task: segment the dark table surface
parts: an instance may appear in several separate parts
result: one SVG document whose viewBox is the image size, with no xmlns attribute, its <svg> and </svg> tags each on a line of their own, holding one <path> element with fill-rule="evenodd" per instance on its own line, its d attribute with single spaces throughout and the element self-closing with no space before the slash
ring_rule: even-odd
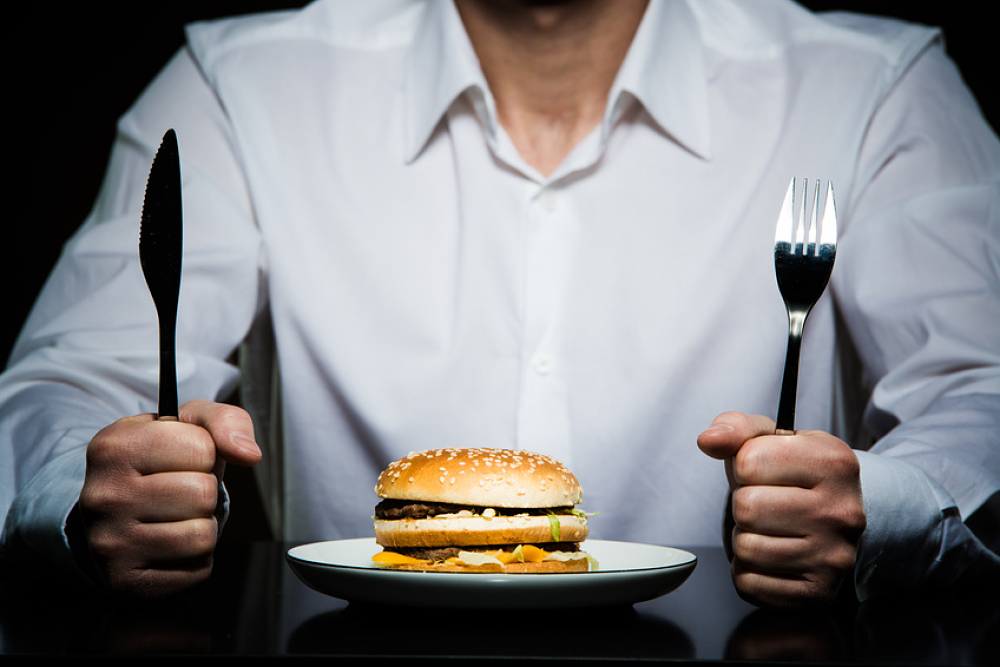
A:
<svg viewBox="0 0 1000 667">
<path fill-rule="evenodd" d="M 733 590 L 725 557 L 720 549 L 691 549 L 700 559 L 694 573 L 680 588 L 660 598 L 626 607 L 545 611 L 480 611 L 361 606 L 321 594 L 302 583 L 285 563 L 286 543 L 223 544 L 218 551 L 213 577 L 207 584 L 177 598 L 149 603 L 113 599 L 5 564 L 0 567 L 0 655 L 9 656 L 175 656 L 180 655 L 313 657 L 491 658 L 566 660 L 595 659 L 717 663 L 726 662 L 843 664 L 1000 665 L 1000 593 L 993 591 L 856 603 L 847 600 L 826 611 L 789 613 L 758 610 L 740 599 Z"/>
</svg>

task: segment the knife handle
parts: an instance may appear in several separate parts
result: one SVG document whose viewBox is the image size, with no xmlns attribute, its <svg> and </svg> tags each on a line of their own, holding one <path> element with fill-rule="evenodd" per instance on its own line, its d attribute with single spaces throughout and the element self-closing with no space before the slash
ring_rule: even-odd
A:
<svg viewBox="0 0 1000 667">
<path fill-rule="evenodd" d="M 158 413 L 158 420 L 169 420 L 176 421 L 178 417 L 178 395 L 176 370 L 174 332 L 172 328 L 166 328 L 161 333 L 159 400 Z"/>
</svg>

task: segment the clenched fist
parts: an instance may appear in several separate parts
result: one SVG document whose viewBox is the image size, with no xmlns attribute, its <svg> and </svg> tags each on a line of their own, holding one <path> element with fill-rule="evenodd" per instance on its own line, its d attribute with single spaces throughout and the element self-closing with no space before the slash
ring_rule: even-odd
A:
<svg viewBox="0 0 1000 667">
<path fill-rule="evenodd" d="M 157 596 L 178 592 L 205 580 L 211 572 L 212 558 L 218 535 L 217 508 L 219 483 L 226 462 L 238 465 L 254 465 L 261 460 L 261 452 L 255 441 L 253 425 L 249 415 L 238 407 L 196 399 L 181 406 L 178 421 L 158 421 L 151 414 L 125 418 L 101 430 L 88 445 L 86 475 L 79 503 L 90 553 L 110 589 L 142 596 Z"/>
<path fill-rule="evenodd" d="M 733 581 L 740 595 L 756 605 L 774 607 L 825 606 L 833 600 L 842 581 L 853 570 L 858 543 L 866 525 L 858 458 L 847 444 L 826 432 L 798 431 L 793 435 L 774 435 L 776 425 L 769 418 L 732 412 L 720 415 L 698 438 L 698 445 L 707 455 L 725 461 L 731 492 L 731 511 L 734 524 L 731 536 Z"/>
</svg>

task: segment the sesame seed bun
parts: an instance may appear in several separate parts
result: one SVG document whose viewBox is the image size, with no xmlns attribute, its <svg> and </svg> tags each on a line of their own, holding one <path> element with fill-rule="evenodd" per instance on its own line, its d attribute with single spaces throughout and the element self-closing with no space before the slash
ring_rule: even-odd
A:
<svg viewBox="0 0 1000 667">
<path fill-rule="evenodd" d="M 588 535 L 586 518 L 572 508 L 582 500 L 582 489 L 576 477 L 562 464 L 545 455 L 518 450 L 473 448 L 418 451 L 390 464 L 379 476 L 374 491 L 382 500 L 376 508 L 374 523 L 376 542 L 385 549 L 373 558 L 379 565 L 393 569 L 470 572 L 545 573 L 589 571 L 597 563 L 579 548 Z"/>
<path fill-rule="evenodd" d="M 374 491 L 380 498 L 448 503 L 501 508 L 548 508 L 572 506 L 582 501 L 582 489 L 576 477 L 562 464 L 545 455 L 519 450 L 470 448 L 466 449 L 439 449 L 416 452 L 390 464 L 378 478 Z"/>
</svg>

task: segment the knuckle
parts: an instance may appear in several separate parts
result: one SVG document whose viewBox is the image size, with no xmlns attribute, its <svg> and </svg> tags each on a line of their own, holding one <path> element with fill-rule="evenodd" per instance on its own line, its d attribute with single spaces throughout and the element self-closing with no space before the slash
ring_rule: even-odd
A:
<svg viewBox="0 0 1000 667">
<path fill-rule="evenodd" d="M 251 419 L 248 412 L 239 406 L 227 403 L 215 402 L 204 399 L 194 399 L 182 406 L 182 421 L 194 424 L 199 424 L 209 429 L 217 427 L 227 428 L 247 424 Z"/>
<path fill-rule="evenodd" d="M 737 452 L 734 463 L 734 472 L 738 480 L 745 483 L 750 482 L 756 479 L 763 465 L 761 460 L 762 456 L 761 449 L 751 442 L 748 442 Z"/>
<path fill-rule="evenodd" d="M 213 475 L 205 474 L 200 474 L 191 477 L 188 482 L 188 496 L 194 502 L 196 510 L 205 515 L 211 515 L 216 509 L 218 498 L 218 491 L 217 480 Z"/>
<path fill-rule="evenodd" d="M 746 601 L 757 606 L 774 606 L 775 594 L 772 588 L 768 586 L 766 578 L 758 574 L 738 566 L 733 567 L 732 578 L 737 594 Z"/>
<path fill-rule="evenodd" d="M 839 548 L 826 550 L 826 563 L 828 568 L 837 574 L 845 572 L 853 568 L 856 560 L 856 550 L 846 546 Z"/>
<path fill-rule="evenodd" d="M 738 526 L 745 527 L 751 527 L 755 525 L 759 516 L 757 494 L 753 487 L 741 487 L 734 490 L 732 496 L 732 507 L 733 519 Z"/>
<path fill-rule="evenodd" d="M 189 472 L 182 474 L 174 475 L 169 484 L 162 487 L 151 493 L 157 502 L 170 504 L 186 508 L 185 514 L 192 518 L 206 517 L 212 515 L 216 508 L 218 500 L 218 479 L 210 473 L 196 472 Z"/>
<path fill-rule="evenodd" d="M 131 543 L 128 531 L 123 529 L 119 526 L 113 526 L 99 523 L 87 532 L 87 543 L 91 552 L 102 560 L 109 562 L 114 562 L 123 558 L 129 551 Z"/>
<path fill-rule="evenodd" d="M 103 467 L 109 464 L 115 464 L 120 460 L 122 452 L 125 448 L 118 428 L 112 426 L 99 431 L 88 444 L 86 451 L 86 458 L 88 467 Z"/>
<path fill-rule="evenodd" d="M 220 404 L 209 425 L 209 429 L 214 439 L 221 440 L 228 440 L 232 432 L 241 432 L 248 433 L 250 437 L 254 437 L 254 426 L 249 413 L 239 406 L 227 404 Z"/>
<path fill-rule="evenodd" d="M 230 404 L 219 404 L 216 410 L 216 418 L 226 422 L 235 421 L 242 422 L 250 418 L 248 414 L 242 407 Z"/>
<path fill-rule="evenodd" d="M 860 479 L 860 463 L 857 457 L 847 444 L 842 444 L 839 446 L 826 448 L 822 463 L 825 470 L 831 475 L 841 479 L 849 479 L 851 480 Z"/>
<path fill-rule="evenodd" d="M 125 475 L 133 472 L 151 448 L 151 439 L 155 437 L 156 431 L 149 424 L 130 420 L 122 420 L 102 429 L 88 443 L 85 454 L 88 472 L 121 474 Z"/>
<path fill-rule="evenodd" d="M 822 523 L 830 527 L 845 539 L 852 541 L 857 540 L 867 527 L 867 518 L 862 500 L 856 493 L 848 496 L 840 502 L 832 502 L 824 504 L 820 516 Z"/>
<path fill-rule="evenodd" d="M 176 455 L 182 464 L 181 469 L 191 471 L 209 472 L 215 464 L 216 454 L 214 442 L 210 434 L 202 428 L 194 427 L 188 430 L 183 441 L 183 447 L 177 447 Z"/>
<path fill-rule="evenodd" d="M 85 482 L 79 497 L 81 508 L 88 512 L 100 515 L 107 515 L 119 513 L 129 505 L 130 494 L 126 484 L 118 483 L 103 478 L 96 480 L 91 479 Z"/>
<path fill-rule="evenodd" d="M 214 550 L 217 540 L 217 526 L 214 518 L 203 518 L 189 522 L 185 537 L 186 543 L 190 552 L 202 557 L 210 555 Z"/>
<path fill-rule="evenodd" d="M 734 534 L 732 544 L 733 552 L 734 556 L 744 563 L 754 563 L 760 561 L 761 551 L 761 544 L 759 539 L 755 534 L 737 530 Z"/>
<path fill-rule="evenodd" d="M 844 516 L 844 525 L 847 533 L 854 538 L 860 537 L 867 527 L 867 516 L 864 510 L 863 504 L 859 502 Z"/>
<path fill-rule="evenodd" d="M 192 485 L 191 497 L 195 500 L 199 509 L 204 513 L 210 515 L 215 512 L 215 508 L 218 503 L 218 492 L 219 488 L 215 475 L 198 475 Z"/>
</svg>

